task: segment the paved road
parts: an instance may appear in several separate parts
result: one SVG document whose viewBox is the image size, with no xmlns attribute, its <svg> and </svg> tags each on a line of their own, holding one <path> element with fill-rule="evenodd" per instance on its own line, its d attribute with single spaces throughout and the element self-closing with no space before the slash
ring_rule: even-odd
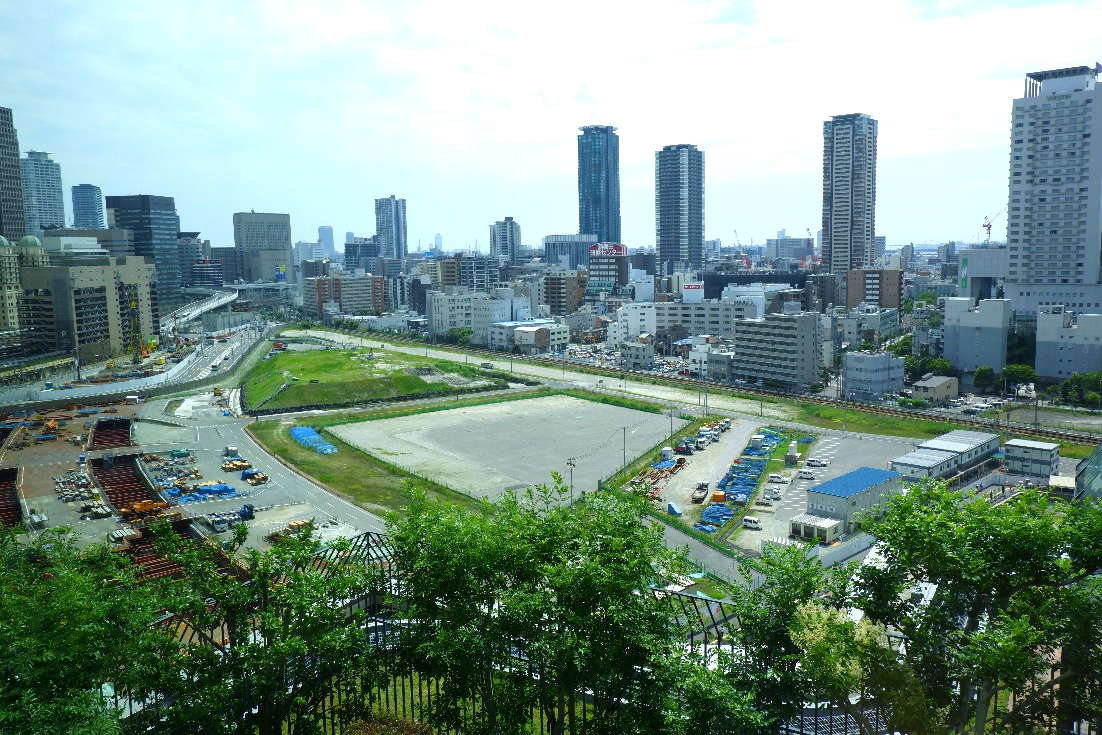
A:
<svg viewBox="0 0 1102 735">
<path fill-rule="evenodd" d="M 168 441 L 142 446 L 153 451 L 164 452 L 171 448 L 184 447 L 192 449 L 204 460 L 219 460 L 226 445 L 236 446 L 241 453 L 272 478 L 270 482 L 253 492 L 252 497 L 257 504 L 283 504 L 303 502 L 348 523 L 360 531 L 384 531 L 386 525 L 383 519 L 337 496 L 284 466 L 255 442 L 244 428 L 252 420 L 223 416 L 213 408 L 201 406 L 196 408 L 191 418 L 167 417 L 161 415 L 168 399 L 157 399 L 147 404 L 141 416 L 167 420 L 195 431 L 184 437 L 170 428 L 166 432 Z M 221 512 L 239 508 L 242 502 L 239 498 L 198 504 L 189 507 L 195 513 Z"/>
</svg>

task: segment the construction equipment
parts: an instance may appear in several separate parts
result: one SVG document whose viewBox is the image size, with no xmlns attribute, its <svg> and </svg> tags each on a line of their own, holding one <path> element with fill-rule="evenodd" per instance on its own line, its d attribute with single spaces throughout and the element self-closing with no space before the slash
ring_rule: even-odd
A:
<svg viewBox="0 0 1102 735">
<path fill-rule="evenodd" d="M 168 503 L 158 501 L 142 500 L 130 504 L 129 506 L 119 509 L 120 515 L 127 520 L 131 520 L 155 514 L 170 507 Z"/>
<path fill-rule="evenodd" d="M 990 244 L 991 230 L 996 218 L 1006 210 L 1006 206 L 1004 206 L 992 215 L 985 216 L 982 226 L 986 231 L 986 242 Z"/>
</svg>

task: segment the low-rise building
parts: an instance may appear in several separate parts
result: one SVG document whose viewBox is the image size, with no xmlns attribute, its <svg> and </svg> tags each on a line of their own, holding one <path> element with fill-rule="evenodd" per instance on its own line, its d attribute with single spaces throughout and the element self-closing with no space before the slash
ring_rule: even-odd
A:
<svg viewBox="0 0 1102 735">
<path fill-rule="evenodd" d="M 569 327 L 558 323 L 552 319 L 533 319 L 529 320 L 500 322 L 491 325 L 489 333 L 488 349 L 508 351 L 515 345 L 526 354 L 533 354 L 557 351 L 565 348 L 569 342 Z"/>
<path fill-rule="evenodd" d="M 931 450 L 953 454 L 957 455 L 957 469 L 963 470 L 980 463 L 994 455 L 999 450 L 999 436 L 995 434 L 962 430 L 955 430 L 933 439 L 922 442 L 917 445 L 918 450 Z"/>
<path fill-rule="evenodd" d="M 919 480 L 925 478 L 939 479 L 953 474 L 959 465 L 959 456 L 955 453 L 927 449 L 913 451 L 892 460 L 889 468 L 910 479 Z"/>
<path fill-rule="evenodd" d="M 956 377 L 946 376 L 936 376 L 928 374 L 912 385 L 913 398 L 925 400 L 929 403 L 942 403 L 959 395 L 959 382 Z"/>
<path fill-rule="evenodd" d="M 654 358 L 654 343 L 648 340 L 647 342 L 633 341 L 619 343 L 619 349 L 623 368 L 629 370 L 639 370 L 644 369 L 652 363 Z"/>
<path fill-rule="evenodd" d="M 837 519 L 842 522 L 842 533 L 854 531 L 859 523 L 859 514 L 873 512 L 888 498 L 898 493 L 901 487 L 902 475 L 898 472 L 866 467 L 862 467 L 812 487 L 807 492 L 807 513 Z"/>
<path fill-rule="evenodd" d="M 885 352 L 851 352 L 845 354 L 843 360 L 843 392 L 851 399 L 863 401 L 875 401 L 902 390 L 905 370 L 905 359 Z"/>
<path fill-rule="evenodd" d="M 1006 442 L 1004 446 L 1004 457 L 1005 467 L 1008 473 L 1017 473 L 1039 477 L 1047 477 L 1058 474 L 1060 444 L 1020 439 L 1013 439 Z"/>
</svg>

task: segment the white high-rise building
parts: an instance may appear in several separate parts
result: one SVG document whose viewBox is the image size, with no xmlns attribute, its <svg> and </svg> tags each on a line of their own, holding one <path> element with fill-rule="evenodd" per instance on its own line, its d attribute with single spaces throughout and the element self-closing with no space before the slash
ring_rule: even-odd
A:
<svg viewBox="0 0 1102 735">
<path fill-rule="evenodd" d="M 507 263 L 515 265 L 518 261 L 519 253 L 521 246 L 521 227 L 512 217 L 506 217 L 490 226 L 490 254 L 503 259 Z"/>
<path fill-rule="evenodd" d="M 1102 68 L 1099 64 L 1026 74 L 1024 97 L 1014 100 L 1012 112 L 1007 239 L 1008 256 L 1004 290 L 1016 314 L 1034 316 L 1046 307 L 1059 304 L 1081 313 L 1102 313 L 1102 141 L 1102 118 L 1093 115 L 1102 99 L 1096 80 Z"/>
<path fill-rule="evenodd" d="M 65 211 L 60 168 L 59 164 L 51 159 L 48 152 L 30 150 L 20 162 L 21 166 L 24 206 L 25 226 L 27 234 L 41 237 L 43 229 L 48 226 L 65 227 Z"/>
<path fill-rule="evenodd" d="M 869 115 L 860 113 L 835 116 L 823 124 L 823 158 L 822 261 L 831 273 L 843 274 L 849 270 L 872 266 L 875 238 L 876 175 L 878 122 Z"/>
<path fill-rule="evenodd" d="M 376 230 L 376 242 L 380 256 L 388 258 L 403 258 L 408 254 L 406 216 L 406 199 L 392 196 L 375 200 Z"/>
</svg>

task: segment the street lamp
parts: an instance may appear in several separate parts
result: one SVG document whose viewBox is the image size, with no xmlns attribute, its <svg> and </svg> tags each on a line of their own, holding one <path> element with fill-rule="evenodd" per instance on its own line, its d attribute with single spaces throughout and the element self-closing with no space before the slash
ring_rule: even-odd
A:
<svg viewBox="0 0 1102 735">
<path fill-rule="evenodd" d="M 571 502 L 573 502 L 574 495 L 573 474 L 573 470 L 577 461 L 572 457 L 567 459 L 567 465 L 569 473 L 569 482 L 571 498 Z"/>
</svg>

